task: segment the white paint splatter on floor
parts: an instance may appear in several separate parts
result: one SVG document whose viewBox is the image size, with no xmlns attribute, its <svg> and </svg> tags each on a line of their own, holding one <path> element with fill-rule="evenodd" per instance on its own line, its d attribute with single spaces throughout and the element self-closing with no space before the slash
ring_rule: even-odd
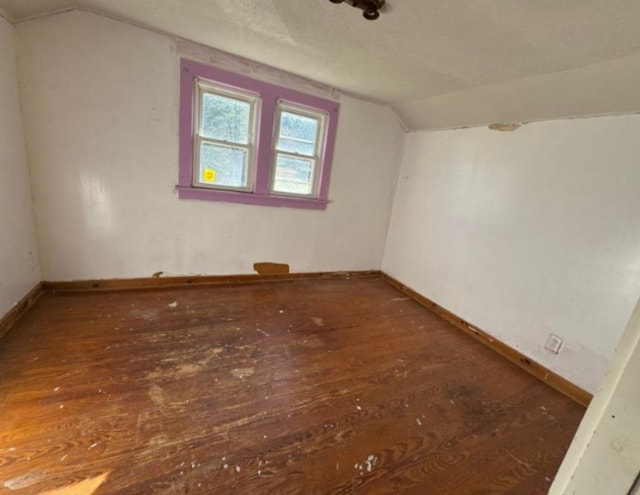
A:
<svg viewBox="0 0 640 495">
<path fill-rule="evenodd" d="M 35 484 L 41 480 L 45 478 L 45 472 L 33 472 L 13 478 L 4 482 L 4 487 L 10 490 L 17 490 L 21 489 L 26 488 Z"/>
<path fill-rule="evenodd" d="M 252 376 L 255 372 L 254 368 L 238 368 L 231 370 L 232 377 L 233 376 L 237 378 L 242 379 L 246 377 Z"/>
<path fill-rule="evenodd" d="M 354 465 L 354 468 L 359 471 L 361 476 L 366 472 L 372 472 L 379 460 L 377 456 L 371 453 L 364 462 L 359 462 Z"/>
</svg>

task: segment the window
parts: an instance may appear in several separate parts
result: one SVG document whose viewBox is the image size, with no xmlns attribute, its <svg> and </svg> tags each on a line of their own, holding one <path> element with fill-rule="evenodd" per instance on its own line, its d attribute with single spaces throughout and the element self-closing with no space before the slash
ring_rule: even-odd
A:
<svg viewBox="0 0 640 495">
<path fill-rule="evenodd" d="M 259 97 L 249 94 L 222 90 L 198 80 L 196 90 L 197 105 L 194 121 L 195 134 L 194 139 L 193 183 L 198 186 L 243 191 L 249 190 L 249 178 L 252 174 L 253 154 L 253 138 L 255 126 L 255 108 Z"/>
<path fill-rule="evenodd" d="M 181 60 L 180 130 L 180 166 L 178 190 L 180 198 L 317 209 L 326 209 L 331 164 L 339 108 L 337 103 L 187 60 Z"/>
<path fill-rule="evenodd" d="M 271 184 L 271 192 L 275 194 L 287 194 L 305 196 L 312 196 L 316 190 L 318 164 L 321 151 L 319 145 L 323 140 L 325 124 L 325 118 L 323 114 L 294 107 L 283 103 L 279 103 L 276 122 L 277 137 L 274 156 L 273 177 Z"/>
</svg>

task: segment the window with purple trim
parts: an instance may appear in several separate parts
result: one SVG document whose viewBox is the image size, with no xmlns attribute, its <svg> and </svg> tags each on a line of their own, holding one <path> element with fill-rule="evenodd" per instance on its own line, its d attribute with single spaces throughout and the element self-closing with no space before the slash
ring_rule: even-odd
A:
<svg viewBox="0 0 640 495">
<path fill-rule="evenodd" d="M 314 209 L 325 209 L 327 204 L 330 173 L 338 116 L 338 103 L 209 66 L 182 59 L 181 66 L 179 183 L 177 189 L 180 198 Z"/>
</svg>

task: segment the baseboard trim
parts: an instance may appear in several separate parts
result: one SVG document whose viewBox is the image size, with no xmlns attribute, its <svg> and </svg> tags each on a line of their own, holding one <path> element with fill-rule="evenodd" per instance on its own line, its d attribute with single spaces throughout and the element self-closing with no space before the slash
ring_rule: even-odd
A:
<svg viewBox="0 0 640 495">
<path fill-rule="evenodd" d="M 191 286 L 255 284 L 310 279 L 349 279 L 380 278 L 380 272 L 376 270 L 368 271 L 326 272 L 271 274 L 220 275 L 176 276 L 167 277 L 159 276 L 155 277 L 120 279 L 105 279 L 70 281 L 42 281 L 42 288 L 44 292 L 71 292 L 137 290 L 146 289 L 175 288 Z"/>
<path fill-rule="evenodd" d="M 0 338 L 4 337 L 24 314 L 32 307 L 42 294 L 42 283 L 39 283 L 31 289 L 18 303 L 11 308 L 7 314 L 0 318 Z"/>
<path fill-rule="evenodd" d="M 484 331 L 473 325 L 397 280 L 382 271 L 380 278 L 424 307 L 432 311 L 445 320 L 529 373 L 583 406 L 588 407 L 593 395 L 557 374 L 534 361 L 525 355 L 491 336 Z"/>
</svg>

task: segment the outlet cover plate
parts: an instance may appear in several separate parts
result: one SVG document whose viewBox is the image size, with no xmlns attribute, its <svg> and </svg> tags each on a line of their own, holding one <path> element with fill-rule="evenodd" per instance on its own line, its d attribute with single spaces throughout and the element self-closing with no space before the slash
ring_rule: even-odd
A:
<svg viewBox="0 0 640 495">
<path fill-rule="evenodd" d="M 549 336 L 547 341 L 545 345 L 545 349 L 555 354 L 559 354 L 561 348 L 563 344 L 563 339 L 555 334 L 551 333 Z"/>
</svg>

